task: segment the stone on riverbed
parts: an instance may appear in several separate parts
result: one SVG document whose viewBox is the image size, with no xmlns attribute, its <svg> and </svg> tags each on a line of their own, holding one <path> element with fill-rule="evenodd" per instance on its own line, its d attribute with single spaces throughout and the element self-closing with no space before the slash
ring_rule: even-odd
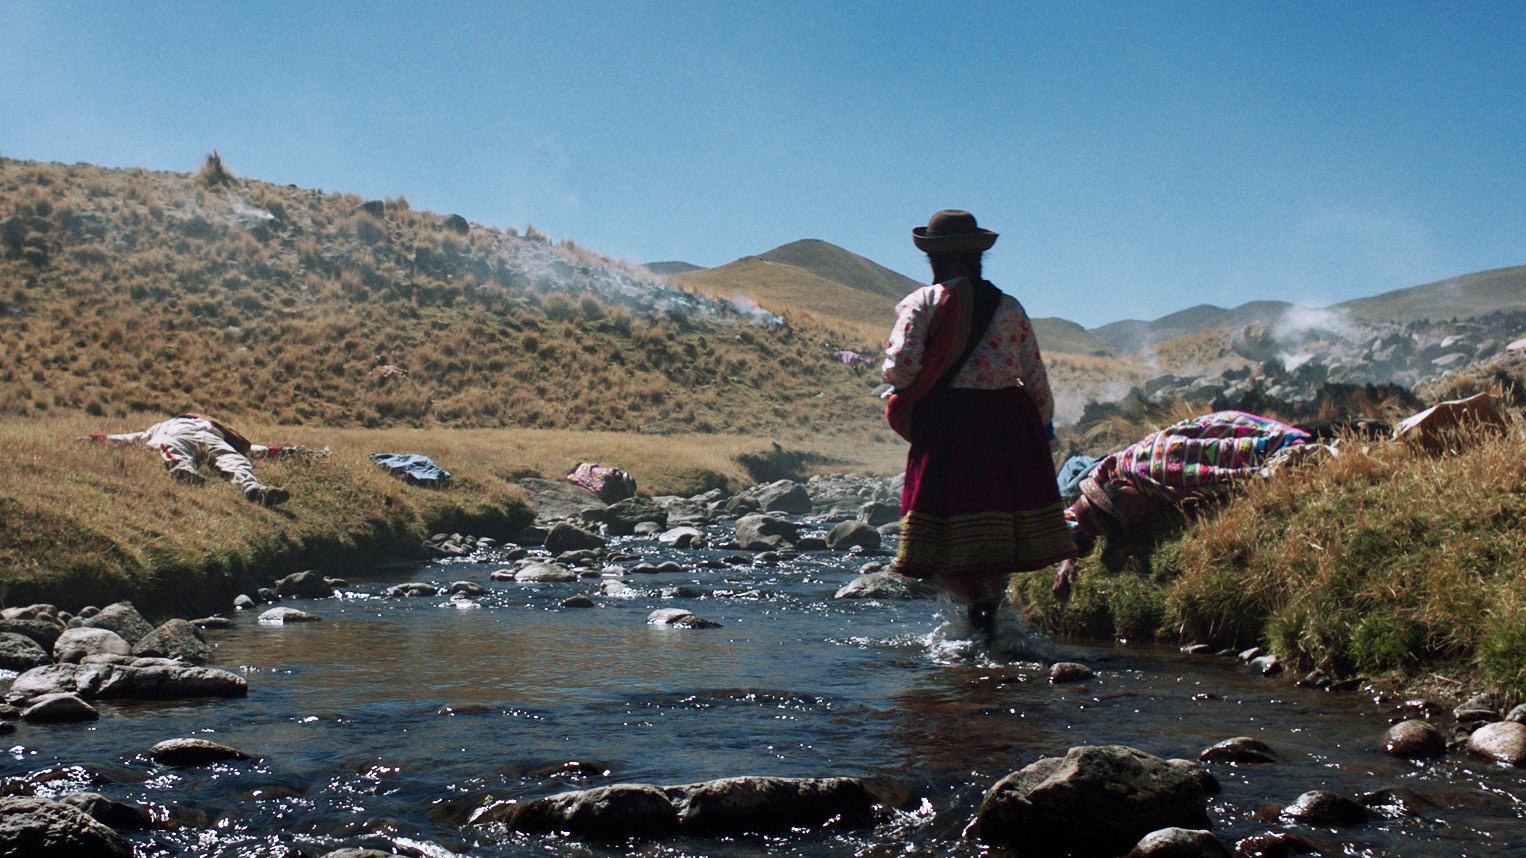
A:
<svg viewBox="0 0 1526 858">
<path fill-rule="evenodd" d="M 132 648 L 132 655 L 139 657 L 159 657 L 176 659 L 193 664 L 200 664 L 210 660 L 211 650 L 198 629 L 191 622 L 181 619 L 173 619 L 161 625 L 139 640 Z"/>
<path fill-rule="evenodd" d="M 66 629 L 63 624 L 52 620 L 29 618 L 0 619 L 0 633 L 13 633 L 29 638 L 34 641 L 46 651 L 51 652 L 57 640 Z"/>
<path fill-rule="evenodd" d="M 1446 740 L 1439 730 L 1426 721 L 1418 719 L 1410 719 L 1391 726 L 1383 737 L 1383 748 L 1388 754 L 1405 758 L 1439 757 L 1446 753 Z"/>
<path fill-rule="evenodd" d="M 1087 665 L 1075 662 L 1057 662 L 1050 666 L 1048 673 L 1048 680 L 1053 683 L 1062 683 L 1082 681 L 1093 678 L 1094 674 L 1093 670 Z"/>
<path fill-rule="evenodd" d="M 267 610 L 259 616 L 258 623 L 266 625 L 281 625 L 294 623 L 320 621 L 322 617 L 289 607 L 276 607 Z"/>
<path fill-rule="evenodd" d="M 799 538 L 799 530 L 797 525 L 787 519 L 776 516 L 755 513 L 744 516 L 737 520 L 735 527 L 736 541 L 742 550 L 757 552 L 766 552 L 792 547 L 794 542 Z"/>
<path fill-rule="evenodd" d="M 42 695 L 33 699 L 30 706 L 22 712 L 22 719 L 32 723 L 74 723 L 99 719 L 99 712 L 74 693 L 59 692 Z"/>
<path fill-rule="evenodd" d="M 116 632 L 103 628 L 80 627 L 67 630 L 60 636 L 55 644 L 53 653 L 55 660 L 61 662 L 78 663 L 87 656 L 104 654 L 129 655 L 131 651 L 131 645 Z"/>
<path fill-rule="evenodd" d="M 636 532 L 637 526 L 643 523 L 652 523 L 658 525 L 658 530 L 667 528 L 668 514 L 666 510 L 649 499 L 637 496 L 621 500 L 609 506 L 604 512 L 603 520 L 610 535 L 628 535 Z"/>
<path fill-rule="evenodd" d="M 464 580 L 452 582 L 449 586 L 449 593 L 453 595 L 462 595 L 470 597 L 479 597 L 485 595 L 489 592 L 488 589 L 477 583 Z"/>
<path fill-rule="evenodd" d="M 835 551 L 845 551 L 856 546 L 870 550 L 878 550 L 881 546 L 881 539 L 878 531 L 866 523 L 858 521 L 845 521 L 834 526 L 826 538 L 827 547 Z"/>
<path fill-rule="evenodd" d="M 1350 826 L 1364 824 L 1368 819 L 1367 809 L 1360 803 L 1353 799 L 1323 790 L 1313 790 L 1303 794 L 1291 805 L 1283 809 L 1282 817 L 1318 827 L 1329 826 Z"/>
<path fill-rule="evenodd" d="M 57 664 L 35 668 L 17 677 L 12 685 L 11 694 L 28 699 L 59 692 L 75 693 L 86 699 L 137 699 L 162 700 L 204 697 L 241 697 L 247 695 L 247 682 L 231 672 L 213 668 L 189 666 L 165 659 L 148 658 L 136 659 L 126 656 L 91 656 L 82 664 Z"/>
<path fill-rule="evenodd" d="M 1229 858 L 1232 854 L 1227 846 L 1208 830 L 1171 827 L 1148 833 L 1124 858 Z"/>
<path fill-rule="evenodd" d="M 703 533 L 696 528 L 687 526 L 678 526 L 658 534 L 658 542 L 664 545 L 677 548 L 686 548 L 697 547 L 703 544 Z"/>
<path fill-rule="evenodd" d="M 174 767 L 186 767 L 204 765 L 231 760 L 247 760 L 251 758 L 249 754 L 209 740 L 196 738 L 181 738 L 160 742 L 149 749 L 148 754 L 150 758 L 163 765 Z"/>
<path fill-rule="evenodd" d="M 531 563 L 515 573 L 514 580 L 521 582 L 569 582 L 578 580 L 578 575 L 570 569 L 557 563 Z"/>
<path fill-rule="evenodd" d="M 77 858 L 87 856 L 131 858 L 134 853 L 131 844 L 115 831 L 92 818 L 82 810 L 59 801 L 31 796 L 0 796 L 0 854 L 38 858 Z"/>
<path fill-rule="evenodd" d="M 282 597 L 303 597 L 320 598 L 332 596 L 335 590 L 334 586 L 317 570 L 306 570 L 285 576 L 276 582 L 275 589 Z"/>
<path fill-rule="evenodd" d="M 0 669 L 23 672 L 35 667 L 52 663 L 53 659 L 45 649 L 36 641 L 29 637 L 11 632 L 0 632 Z"/>
<path fill-rule="evenodd" d="M 486 806 L 473 814 L 473 823 L 501 822 L 512 830 L 531 832 L 567 831 L 574 836 L 605 840 L 666 837 L 675 835 L 734 836 L 818 827 L 831 823 L 854 828 L 872 824 L 894 800 L 885 789 L 857 778 L 738 777 L 684 785 L 663 787 L 647 784 L 622 784 L 559 794 L 523 803 L 501 802 Z"/>
<path fill-rule="evenodd" d="M 979 836 L 983 841 L 1039 854 L 1118 855 L 1128 851 L 1150 832 L 1171 827 L 1211 829 L 1203 787 L 1183 768 L 1133 748 L 1115 745 L 1075 747 L 1063 757 L 1046 757 L 1002 779 L 988 790 L 978 812 Z"/>
<path fill-rule="evenodd" d="M 1518 768 L 1526 766 L 1526 726 L 1512 721 L 1499 721 L 1481 726 L 1469 736 L 1467 747 L 1470 753 L 1480 757 L 1511 765 Z"/>
<path fill-rule="evenodd" d="M 648 617 L 647 623 L 653 625 L 659 625 L 690 629 L 721 628 L 721 623 L 700 617 L 687 610 L 674 608 L 654 610 Z"/>
<path fill-rule="evenodd" d="M 805 486 L 791 480 L 780 480 L 774 482 L 753 487 L 743 492 L 757 501 L 759 509 L 766 512 L 775 511 L 791 514 L 807 514 L 813 511 L 812 499 Z"/>
<path fill-rule="evenodd" d="M 439 593 L 439 588 L 426 582 L 406 582 L 386 589 L 383 594 L 388 597 L 398 598 L 403 597 L 433 597 Z"/>
<path fill-rule="evenodd" d="M 81 810 L 100 823 L 116 830 L 149 830 L 157 827 L 149 810 L 141 806 L 113 800 L 94 792 L 77 792 L 58 797 L 59 801 Z"/>
<path fill-rule="evenodd" d="M 908 578 L 888 569 L 883 569 L 859 576 L 838 590 L 833 597 L 840 599 L 856 598 L 865 599 L 900 600 L 932 598 L 938 595 L 942 589 L 932 582 Z"/>
<path fill-rule="evenodd" d="M 104 608 L 98 613 L 81 621 L 81 627 L 107 629 L 116 633 L 130 645 L 152 632 L 154 627 L 135 609 L 131 602 L 124 601 L 112 604 Z"/>
<path fill-rule="evenodd" d="M 607 541 L 602 537 L 569 523 L 563 522 L 554 526 L 546 536 L 544 547 L 554 556 L 569 551 L 592 550 L 606 547 Z"/>
<path fill-rule="evenodd" d="M 1200 753 L 1200 760 L 1207 762 L 1223 762 L 1239 764 L 1248 763 L 1269 763 L 1278 761 L 1278 756 L 1265 742 L 1249 737 L 1236 737 L 1219 742 Z"/>
</svg>

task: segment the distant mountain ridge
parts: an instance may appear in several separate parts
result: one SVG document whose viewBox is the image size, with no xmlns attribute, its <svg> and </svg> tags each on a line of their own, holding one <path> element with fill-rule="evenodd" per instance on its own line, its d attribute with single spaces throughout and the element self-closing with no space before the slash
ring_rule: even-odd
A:
<svg viewBox="0 0 1526 858">
<path fill-rule="evenodd" d="M 1425 320 L 1436 321 L 1484 316 L 1494 312 L 1526 309 L 1526 266 L 1516 266 L 1474 273 L 1334 304 L 1320 310 L 1370 324 L 1406 324 Z M 1284 301 L 1254 301 L 1228 309 L 1206 304 L 1188 308 L 1151 321 L 1123 320 L 1092 328 L 1090 332 L 1126 354 L 1141 351 L 1176 337 L 1213 330 L 1237 329 L 1256 324 L 1275 325 L 1296 306 Z"/>
<path fill-rule="evenodd" d="M 782 315 L 792 311 L 803 311 L 817 317 L 830 317 L 863 325 L 889 326 L 897 301 L 923 284 L 851 252 L 822 240 L 806 239 L 786 244 L 757 256 L 744 257 L 726 265 L 677 274 L 670 278 L 685 288 L 719 298 L 748 298 L 766 309 Z"/>
</svg>

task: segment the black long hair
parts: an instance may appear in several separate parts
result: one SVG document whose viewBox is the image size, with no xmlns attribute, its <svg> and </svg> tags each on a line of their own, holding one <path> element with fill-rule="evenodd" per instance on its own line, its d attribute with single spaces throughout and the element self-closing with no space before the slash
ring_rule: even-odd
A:
<svg viewBox="0 0 1526 858">
<path fill-rule="evenodd" d="M 969 277 L 972 281 L 978 283 L 982 281 L 982 251 L 968 253 L 936 254 L 929 254 L 928 258 L 931 268 L 934 283 L 942 283 L 961 275 Z"/>
</svg>

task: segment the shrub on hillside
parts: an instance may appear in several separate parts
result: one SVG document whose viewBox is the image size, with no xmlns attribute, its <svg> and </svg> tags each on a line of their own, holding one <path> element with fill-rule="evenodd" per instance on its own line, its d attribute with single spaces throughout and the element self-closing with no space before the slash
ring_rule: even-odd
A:
<svg viewBox="0 0 1526 858">
<path fill-rule="evenodd" d="M 231 172 L 226 169 L 218 152 L 215 149 L 205 157 L 203 165 L 196 175 L 196 182 L 203 187 L 212 188 L 227 186 L 233 184 L 236 178 Z"/>
</svg>

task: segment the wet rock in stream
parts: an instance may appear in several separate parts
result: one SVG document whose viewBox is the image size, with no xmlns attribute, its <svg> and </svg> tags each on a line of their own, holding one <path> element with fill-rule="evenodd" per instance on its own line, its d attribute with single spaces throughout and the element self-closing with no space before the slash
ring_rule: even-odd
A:
<svg viewBox="0 0 1526 858">
<path fill-rule="evenodd" d="M 165 659 L 118 656 L 90 656 L 82 664 L 58 664 L 35 668 L 17 677 L 12 684 L 11 697 L 28 700 L 55 693 L 74 693 L 85 699 L 121 699 L 168 700 L 201 697 L 242 697 L 247 695 L 247 683 L 242 677 L 224 670 L 199 666 L 191 666 Z"/>
<path fill-rule="evenodd" d="M 1279 757 L 1265 742 L 1249 737 L 1234 737 L 1217 743 L 1201 752 L 1199 759 L 1206 762 L 1218 762 L 1238 764 L 1253 764 L 1278 762 Z"/>
<path fill-rule="evenodd" d="M 1356 800 L 1324 790 L 1312 790 L 1304 793 L 1291 805 L 1282 810 L 1282 817 L 1314 826 L 1352 826 L 1365 824 L 1368 819 L 1367 809 Z"/>
<path fill-rule="evenodd" d="M 78 663 L 86 657 L 96 655 L 129 655 L 131 651 L 131 644 L 115 632 L 104 628 L 79 627 L 69 629 L 60 635 L 53 649 L 53 658 L 59 662 Z"/>
<path fill-rule="evenodd" d="M 777 551 L 782 548 L 791 548 L 800 535 L 798 526 L 787 518 L 759 513 L 753 513 L 736 520 L 735 529 L 737 543 L 742 550 L 757 552 Z"/>
<path fill-rule="evenodd" d="M 1152 832 L 1140 840 L 1124 858 L 1230 858 L 1231 853 L 1228 847 L 1208 830 L 1172 827 Z"/>
<path fill-rule="evenodd" d="M 265 625 L 279 625 L 319 621 L 321 617 L 298 609 L 287 607 L 276 607 L 267 610 L 259 616 L 258 623 Z"/>
<path fill-rule="evenodd" d="M 481 808 L 471 819 L 475 824 L 500 823 L 512 830 L 530 832 L 566 831 L 575 836 L 601 840 L 624 840 L 630 838 L 660 838 L 678 835 L 733 836 L 818 827 L 830 821 L 839 826 L 860 827 L 878 820 L 886 804 L 898 801 L 892 792 L 859 778 L 828 778 L 737 777 L 692 784 L 665 787 L 648 784 L 623 784 L 558 794 L 526 802 L 500 802 Z"/>
<path fill-rule="evenodd" d="M 206 765 L 219 762 L 248 760 L 252 757 L 244 752 L 209 740 L 196 738 L 181 738 L 160 742 L 149 749 L 147 753 L 150 758 L 163 765 L 173 767 L 188 767 Z"/>
<path fill-rule="evenodd" d="M 28 858 L 117 858 L 131 858 L 133 850 L 129 842 L 114 830 L 99 822 L 80 809 L 52 799 L 29 796 L 0 796 L 0 854 Z"/>
<path fill-rule="evenodd" d="M 1517 767 L 1526 767 L 1526 725 L 1510 721 L 1497 721 L 1480 727 L 1469 736 L 1467 743 L 1467 750 L 1476 756 Z"/>
<path fill-rule="evenodd" d="M 1446 739 L 1441 732 L 1427 721 L 1416 719 L 1410 719 L 1391 726 L 1383 737 L 1382 744 L 1385 752 L 1398 757 L 1411 758 L 1442 757 L 1446 752 Z"/>
<path fill-rule="evenodd" d="M 1000 780 L 987 792 L 977 815 L 980 840 L 1034 854 L 1118 855 L 1129 851 L 1147 834 L 1165 828 L 1211 829 L 1203 787 L 1183 768 L 1131 747 L 1115 745 L 1072 747 L 1064 757 L 1046 757 Z"/>
<path fill-rule="evenodd" d="M 23 672 L 34 667 L 53 663 L 53 659 L 47 650 L 32 638 L 11 632 L 0 632 L 0 669 Z"/>
<path fill-rule="evenodd" d="M 666 626 L 689 629 L 698 629 L 721 628 L 721 623 L 700 617 L 687 610 L 675 608 L 669 609 L 659 609 L 652 612 L 648 615 L 647 623 L 651 625 Z"/>
</svg>

